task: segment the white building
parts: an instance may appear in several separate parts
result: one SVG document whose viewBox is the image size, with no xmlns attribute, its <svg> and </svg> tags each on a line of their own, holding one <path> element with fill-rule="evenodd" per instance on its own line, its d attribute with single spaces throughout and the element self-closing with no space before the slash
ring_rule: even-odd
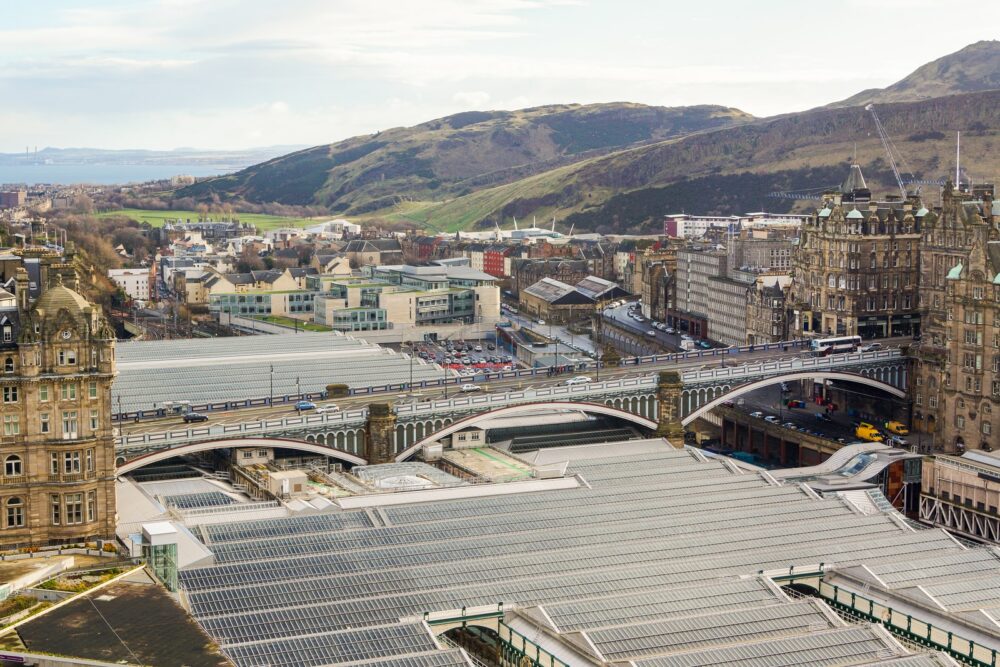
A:
<svg viewBox="0 0 1000 667">
<path fill-rule="evenodd" d="M 147 301 L 150 297 L 150 284 L 149 271 L 144 269 L 108 269 L 108 276 L 113 282 L 123 289 L 130 299 L 137 301 Z"/>
</svg>

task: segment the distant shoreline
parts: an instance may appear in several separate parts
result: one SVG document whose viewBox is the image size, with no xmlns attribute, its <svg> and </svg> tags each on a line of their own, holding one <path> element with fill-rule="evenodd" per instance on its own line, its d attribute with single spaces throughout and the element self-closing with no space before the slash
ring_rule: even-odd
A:
<svg viewBox="0 0 1000 667">
<path fill-rule="evenodd" d="M 180 175 L 189 175 L 199 177 L 213 176 L 236 171 L 244 167 L 237 165 L 181 164 L 133 165 L 110 164 L 38 164 L 34 165 L 0 165 L 0 185 L 24 184 L 29 185 L 43 184 L 64 185 L 86 184 L 95 185 L 112 185 L 144 182 L 165 179 Z"/>
</svg>

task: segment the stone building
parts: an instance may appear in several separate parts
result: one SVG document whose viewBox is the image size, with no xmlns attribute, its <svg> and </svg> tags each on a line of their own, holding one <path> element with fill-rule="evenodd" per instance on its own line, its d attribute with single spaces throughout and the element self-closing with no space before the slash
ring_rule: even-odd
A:
<svg viewBox="0 0 1000 667">
<path fill-rule="evenodd" d="M 546 260 L 521 258 L 512 260 L 511 267 L 511 279 L 510 288 L 515 295 L 519 295 L 520 291 L 536 283 L 544 278 L 549 278 L 566 284 L 573 285 L 591 274 L 588 262 L 581 259 L 552 259 Z"/>
<path fill-rule="evenodd" d="M 9 549 L 23 546 L 81 542 L 88 539 L 113 537 L 115 526 L 115 450 L 110 418 L 110 389 L 115 374 L 114 333 L 96 308 L 75 291 L 77 280 L 73 266 L 48 253 L 33 252 L 42 257 L 40 293 L 36 300 L 30 297 L 28 271 L 20 270 L 15 276 L 16 306 L 0 312 L 0 363 L 4 364 L 0 385 L 3 400 L 0 409 L 3 431 L 0 442 L 3 476 L 0 482 L 0 548 Z"/>
<path fill-rule="evenodd" d="M 786 296 L 790 278 L 785 275 L 764 274 L 759 276 L 750 286 L 747 291 L 746 344 L 755 345 L 777 342 L 788 340 L 788 323 L 786 315 Z"/>
<path fill-rule="evenodd" d="M 928 212 L 917 199 L 872 201 L 858 166 L 854 165 L 841 193 L 827 195 L 822 208 L 803 227 L 801 240 L 794 261 L 794 277 L 789 301 L 794 315 L 792 330 L 796 336 L 859 335 L 867 339 L 919 333 L 918 291 L 921 220 Z"/>
<path fill-rule="evenodd" d="M 949 182 L 943 191 L 941 211 L 925 215 L 921 256 L 921 294 L 922 336 L 917 348 L 913 382 L 913 427 L 915 432 L 929 434 L 936 449 L 951 452 L 977 448 L 989 449 L 995 446 L 1000 425 L 1000 229 L 1000 211 L 993 202 L 991 189 L 974 193 L 956 192 Z"/>
</svg>

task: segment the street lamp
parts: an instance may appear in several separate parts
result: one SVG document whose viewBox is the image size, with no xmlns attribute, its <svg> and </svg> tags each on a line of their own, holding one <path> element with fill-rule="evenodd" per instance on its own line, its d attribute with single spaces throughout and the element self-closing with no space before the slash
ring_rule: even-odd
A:
<svg viewBox="0 0 1000 667">
<path fill-rule="evenodd" d="M 270 387 L 268 404 L 269 406 L 273 405 L 273 386 L 274 372 L 273 363 L 270 366 Z"/>
</svg>

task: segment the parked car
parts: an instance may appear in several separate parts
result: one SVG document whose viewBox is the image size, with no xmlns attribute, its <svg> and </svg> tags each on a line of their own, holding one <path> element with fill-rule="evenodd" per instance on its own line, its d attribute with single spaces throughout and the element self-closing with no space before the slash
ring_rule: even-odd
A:
<svg viewBox="0 0 1000 667">
<path fill-rule="evenodd" d="M 184 423 L 192 423 L 203 422 L 208 421 L 208 416 L 200 413 L 193 412 L 189 412 L 183 415 L 183 419 Z"/>
<path fill-rule="evenodd" d="M 749 416 L 755 418 L 763 418 L 763 413 L 759 411 L 756 411 L 751 413 L 750 412 Z"/>
<path fill-rule="evenodd" d="M 768 415 L 763 419 L 766 421 L 773 424 L 780 424 L 780 421 L 778 417 L 773 415 Z"/>
<path fill-rule="evenodd" d="M 482 391 L 482 387 L 480 385 L 472 384 L 464 384 L 460 386 L 460 391 L 466 393 L 473 392 Z"/>
<path fill-rule="evenodd" d="M 782 424 L 783 427 L 792 430 L 799 430 L 798 426 L 795 423 L 791 422 L 786 422 Z"/>
<path fill-rule="evenodd" d="M 320 406 L 316 408 L 316 413 L 319 414 L 335 413 L 340 411 L 339 405 L 331 404 L 325 404 L 327 405 Z"/>
<path fill-rule="evenodd" d="M 299 400 L 295 405 L 295 409 L 300 412 L 303 411 L 314 410 L 317 408 L 316 404 L 310 401 L 306 400 Z"/>
<path fill-rule="evenodd" d="M 483 352 L 483 350 L 482 346 L 477 344 L 474 348 L 474 351 L 477 352 Z"/>
<path fill-rule="evenodd" d="M 576 376 L 565 381 L 564 385 L 588 384 L 592 382 L 592 379 L 588 376 Z"/>
<path fill-rule="evenodd" d="M 708 342 L 703 340 L 697 343 L 698 347 L 702 348 L 703 349 L 710 349 L 712 345 Z"/>
<path fill-rule="evenodd" d="M 815 418 L 820 421 L 828 422 L 832 422 L 834 420 L 827 415 L 823 413 L 815 413 Z"/>
<path fill-rule="evenodd" d="M 655 330 L 649 330 L 645 332 L 647 336 L 655 336 L 656 334 Z"/>
<path fill-rule="evenodd" d="M 885 429 L 891 433 L 902 436 L 909 435 L 909 430 L 903 423 L 896 420 L 885 422 Z"/>
</svg>

